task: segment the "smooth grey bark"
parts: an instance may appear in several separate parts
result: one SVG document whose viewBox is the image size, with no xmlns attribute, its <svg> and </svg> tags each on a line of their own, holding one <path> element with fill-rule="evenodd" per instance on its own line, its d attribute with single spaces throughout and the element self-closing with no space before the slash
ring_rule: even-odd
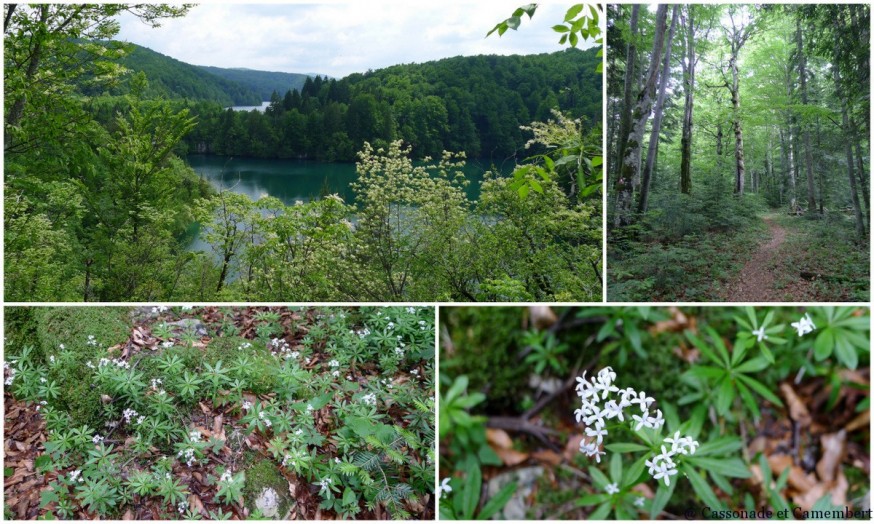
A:
<svg viewBox="0 0 874 524">
<path fill-rule="evenodd" d="M 636 76 L 636 67 L 637 53 L 636 42 L 640 4 L 631 5 L 632 9 L 630 20 L 630 35 L 626 55 L 626 66 L 624 84 L 624 95 L 621 114 L 620 116 L 618 144 L 616 151 L 616 157 L 614 163 L 614 170 L 618 172 L 622 161 L 622 157 L 626 144 L 631 124 L 631 115 L 633 100 L 634 85 Z"/>
<path fill-rule="evenodd" d="M 667 5 L 662 4 L 657 7 L 652 53 L 650 63 L 632 113 L 631 126 L 622 156 L 622 163 L 619 170 L 619 176 L 614 185 L 617 198 L 614 221 L 614 227 L 625 226 L 632 223 L 633 219 L 631 211 L 635 189 L 639 184 L 639 173 L 643 134 L 652 109 L 654 101 L 656 78 L 661 59 L 666 27 L 667 11 Z"/>
<path fill-rule="evenodd" d="M 689 195 L 691 191 L 691 156 L 692 136 L 695 70 L 696 63 L 694 41 L 694 32 L 693 7 L 690 3 L 686 7 L 688 14 L 688 19 L 686 23 L 686 36 L 685 57 L 682 63 L 683 70 L 685 95 L 684 106 L 684 114 L 682 124 L 680 182 L 680 192 Z"/>
<path fill-rule="evenodd" d="M 643 169 L 642 176 L 638 212 L 643 213 L 647 211 L 649 193 L 658 145 L 666 95 L 667 82 L 670 75 L 671 49 L 678 19 L 679 5 L 674 5 L 672 9 L 672 19 L 665 46 L 665 51 L 659 80 L 658 93 L 654 113 L 652 126 L 645 164 Z"/>
<path fill-rule="evenodd" d="M 806 169 L 807 195 L 807 212 L 812 213 L 816 212 L 816 204 L 814 184 L 813 165 L 813 159 L 810 141 L 809 127 L 806 123 L 802 122 L 801 127 L 801 131 L 804 148 L 805 165 Z M 796 19 L 796 51 L 798 59 L 799 80 L 802 102 L 804 106 L 808 105 L 808 101 L 806 61 L 806 56 L 803 49 L 803 36 L 802 32 L 800 12 L 797 12 Z"/>
</svg>

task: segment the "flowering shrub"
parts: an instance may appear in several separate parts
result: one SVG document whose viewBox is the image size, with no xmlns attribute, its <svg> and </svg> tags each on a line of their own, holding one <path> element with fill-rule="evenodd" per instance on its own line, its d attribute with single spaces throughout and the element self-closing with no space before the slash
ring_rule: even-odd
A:
<svg viewBox="0 0 874 524">
<path fill-rule="evenodd" d="M 34 447 L 32 482 L 42 486 L 38 515 L 65 518 L 177 518 L 268 517 L 313 518 L 317 511 L 341 518 L 407 518 L 432 516 L 434 415 L 433 382 L 434 309 L 408 306 L 385 308 L 248 309 L 236 308 L 155 309 L 149 312 L 125 310 L 131 315 L 146 314 L 146 320 L 131 327 L 127 340 L 107 339 L 86 333 L 73 336 L 65 347 L 45 348 L 25 332 L 12 331 L 4 367 L 6 402 L 17 402 L 35 423 L 45 423 L 45 445 Z M 73 377 L 95 388 L 100 408 L 84 419 L 69 394 Z M 270 488 L 275 503 L 265 508 L 255 502 Z M 91 356 L 77 363 L 67 352 L 81 351 Z M 301 495 L 292 511 L 288 492 Z M 37 320 L 37 330 L 53 326 Z"/>
</svg>

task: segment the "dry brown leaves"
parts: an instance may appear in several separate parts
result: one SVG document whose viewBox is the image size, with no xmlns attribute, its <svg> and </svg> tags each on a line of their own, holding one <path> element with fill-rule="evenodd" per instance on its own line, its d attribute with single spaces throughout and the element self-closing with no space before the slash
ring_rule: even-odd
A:
<svg viewBox="0 0 874 524">
<path fill-rule="evenodd" d="M 46 489 L 51 476 L 41 474 L 36 471 L 34 465 L 36 457 L 43 453 L 46 439 L 45 424 L 35 405 L 16 401 L 8 393 L 4 393 L 5 410 L 4 427 L 4 467 L 12 471 L 12 475 L 4 478 L 4 497 L 6 506 L 13 512 L 18 519 L 35 519 L 42 513 L 39 507 L 41 490 Z"/>
</svg>

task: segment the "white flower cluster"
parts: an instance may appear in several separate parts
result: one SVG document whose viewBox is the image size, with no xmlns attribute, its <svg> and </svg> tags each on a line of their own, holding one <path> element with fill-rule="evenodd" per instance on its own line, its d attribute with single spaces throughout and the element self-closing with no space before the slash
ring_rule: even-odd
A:
<svg viewBox="0 0 874 524">
<path fill-rule="evenodd" d="M 151 381 L 151 389 L 155 391 L 156 391 L 160 390 L 158 386 L 163 384 L 162 379 L 158 378 L 153 378 Z"/>
<path fill-rule="evenodd" d="M 107 358 L 101 358 L 98 363 L 97 367 L 102 367 L 107 366 L 112 363 L 118 367 L 126 369 L 130 369 L 130 364 L 121 358 L 113 359 L 111 360 Z M 91 369 L 95 369 L 94 365 L 91 361 L 87 361 L 86 366 Z"/>
<path fill-rule="evenodd" d="M 421 329 L 423 331 L 427 329 L 426 322 L 427 321 L 421 320 L 418 323 L 420 327 L 420 331 Z"/>
<path fill-rule="evenodd" d="M 395 354 L 400 358 L 403 358 L 405 353 L 404 349 L 400 348 L 401 347 L 396 347 L 394 350 Z"/>
<path fill-rule="evenodd" d="M 263 421 L 263 422 L 267 427 L 271 427 L 272 423 L 270 419 L 269 419 L 264 411 L 260 411 L 259 414 L 259 419 Z"/>
<path fill-rule="evenodd" d="M 191 310 L 195 307 L 192 305 L 183 305 L 182 307 L 181 305 L 181 310 L 185 311 L 190 310 Z"/>
<path fill-rule="evenodd" d="M 72 482 L 77 482 L 81 483 L 84 480 L 81 475 L 81 470 L 75 470 L 69 473 L 69 481 Z"/>
<path fill-rule="evenodd" d="M 332 483 L 332 479 L 330 478 L 323 478 L 319 483 L 321 487 L 319 492 L 327 491 Z"/>
<path fill-rule="evenodd" d="M 163 313 L 169 310 L 169 307 L 163 305 L 159 305 L 152 308 L 152 313 L 159 313 L 157 314 Z"/>
<path fill-rule="evenodd" d="M 50 355 L 49 357 L 49 361 L 51 364 L 55 364 L 56 362 L 55 356 L 54 355 Z"/>
<path fill-rule="evenodd" d="M 185 448 L 187 449 L 180 450 L 177 454 L 177 458 L 182 458 L 186 464 L 189 468 L 196 462 L 195 451 L 193 448 Z"/>
<path fill-rule="evenodd" d="M 638 392 L 632 388 L 619 389 L 614 383 L 617 375 L 609 366 L 599 371 L 592 382 L 586 379 L 585 373 L 577 379 L 577 392 L 581 400 L 581 407 L 575 411 L 577 422 L 583 421 L 587 426 L 585 430 L 586 436 L 592 440 L 583 439 L 580 444 L 580 451 L 590 457 L 594 456 L 597 463 L 605 453 L 599 450 L 607 433 L 606 420 L 615 419 L 625 422 L 624 409 L 636 405 L 640 408 L 640 414 L 631 414 L 631 421 L 636 431 L 644 427 L 660 429 L 665 423 L 661 410 L 657 410 L 654 416 L 650 415 L 650 406 L 656 399 L 647 396 L 645 392 Z M 667 438 L 664 442 L 672 446 L 669 452 L 663 444 L 662 453 L 645 462 L 655 480 L 664 479 L 666 484 L 670 486 L 670 476 L 678 474 L 673 458 L 676 454 L 693 455 L 699 444 L 690 437 L 681 437 L 677 431 L 672 438 Z M 616 493 L 618 489 L 614 484 L 606 487 L 608 494 Z M 620 398 L 609 398 L 612 394 L 616 394 Z"/>
<path fill-rule="evenodd" d="M 91 346 L 96 346 L 99 344 L 98 343 L 94 335 L 88 335 L 86 343 L 86 345 Z"/>
<path fill-rule="evenodd" d="M 170 348 L 174 346 L 174 342 L 169 340 L 161 343 L 161 346 L 164 348 Z"/>
<path fill-rule="evenodd" d="M 366 327 L 362 329 L 354 332 L 359 336 L 359 337 L 363 339 L 371 334 L 371 331 Z"/>
<path fill-rule="evenodd" d="M 415 314 L 416 312 L 416 308 L 411 306 L 406 308 L 406 311 L 411 314 Z"/>
<path fill-rule="evenodd" d="M 361 399 L 363 403 L 368 405 L 375 406 L 377 401 L 374 393 L 368 393 L 361 397 Z"/>
<path fill-rule="evenodd" d="M 387 327 L 389 330 L 393 330 L 395 327 L 395 323 L 390 321 L 387 326 Z"/>
<path fill-rule="evenodd" d="M 92 441 L 95 445 L 100 443 L 104 441 L 104 437 L 98 434 L 96 434 L 92 439 Z"/>
<path fill-rule="evenodd" d="M 227 482 L 231 480 L 233 474 L 232 470 L 228 467 L 222 474 L 219 480 L 219 483 L 223 483 Z"/>
<path fill-rule="evenodd" d="M 241 408 L 245 411 L 247 411 L 252 408 L 252 403 L 247 400 L 244 400 L 242 403 Z"/>
<path fill-rule="evenodd" d="M 135 417 L 139 415 L 138 412 L 133 409 L 128 408 L 124 410 L 122 414 L 125 421 L 125 423 L 129 424 L 131 420 L 131 418 Z"/>
<path fill-rule="evenodd" d="M 797 322 L 790 323 L 792 327 L 797 330 L 799 338 L 804 335 L 812 332 L 817 328 L 810 317 L 809 312 Z"/>
<path fill-rule="evenodd" d="M 330 367 L 335 368 L 340 366 L 339 360 L 333 359 L 328 364 Z"/>
<path fill-rule="evenodd" d="M 16 363 L 15 361 L 11 362 L 4 361 L 4 371 L 8 371 L 9 373 L 4 382 L 5 385 L 10 386 L 13 384 L 17 370 L 12 366 Z"/>
</svg>

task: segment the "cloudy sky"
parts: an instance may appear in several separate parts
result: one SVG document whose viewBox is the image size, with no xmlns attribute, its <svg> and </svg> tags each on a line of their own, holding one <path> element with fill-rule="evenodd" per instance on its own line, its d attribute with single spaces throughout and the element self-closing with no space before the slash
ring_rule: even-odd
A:
<svg viewBox="0 0 874 524">
<path fill-rule="evenodd" d="M 558 35 L 550 27 L 561 22 L 570 3 L 541 4 L 532 20 L 525 16 L 519 31 L 508 31 L 501 38 L 484 36 L 497 23 L 505 19 L 526 0 L 496 2 L 412 1 L 369 0 L 356 2 L 257 4 L 208 3 L 192 8 L 185 18 L 165 21 L 160 28 L 153 29 L 127 14 L 120 19 L 121 29 L 118 39 L 135 43 L 190 64 L 226 67 L 243 67 L 261 70 L 325 74 L 336 77 L 402 63 L 419 62 L 460 55 L 493 54 L 533 54 L 560 50 Z"/>
</svg>

